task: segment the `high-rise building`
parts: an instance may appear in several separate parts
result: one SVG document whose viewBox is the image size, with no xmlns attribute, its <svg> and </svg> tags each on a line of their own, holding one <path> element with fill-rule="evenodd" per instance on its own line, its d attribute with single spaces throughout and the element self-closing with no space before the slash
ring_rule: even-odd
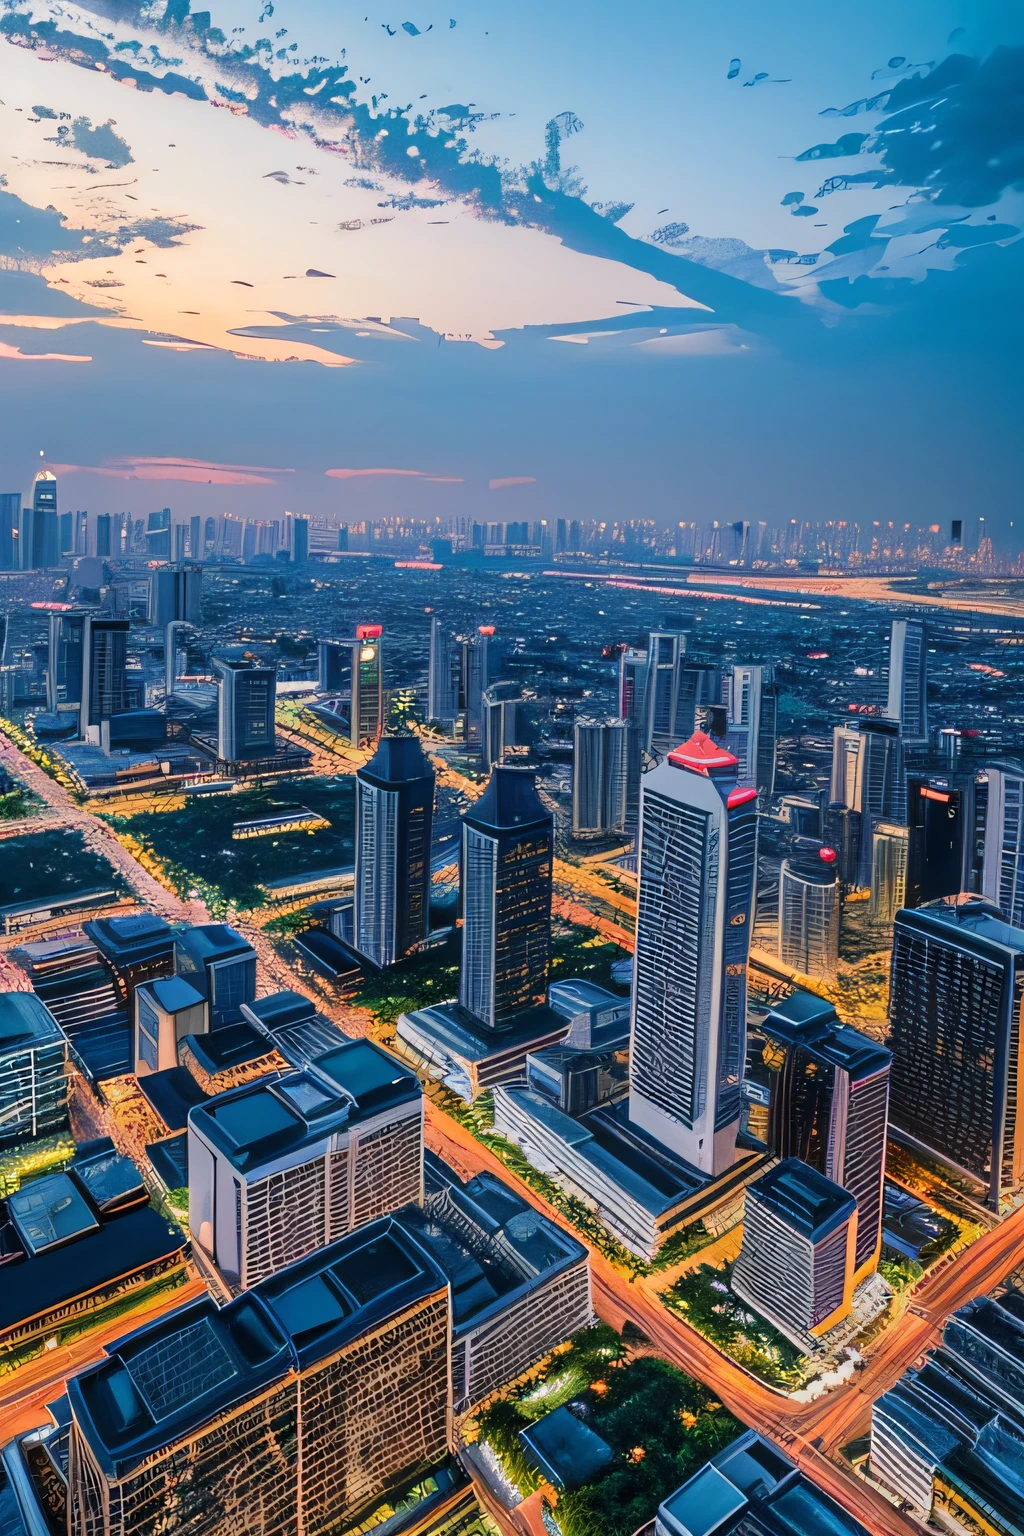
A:
<svg viewBox="0 0 1024 1536">
<path fill-rule="evenodd" d="M 147 619 L 149 624 L 163 630 L 172 622 L 184 621 L 197 626 L 201 618 L 202 588 L 202 566 L 189 564 L 158 569 L 151 574 Z"/>
<path fill-rule="evenodd" d="M 786 965 L 811 978 L 833 978 L 838 967 L 840 907 L 835 850 L 823 847 L 816 856 L 795 857 L 782 860 L 779 879 L 779 958 Z"/>
<path fill-rule="evenodd" d="M 111 534 L 111 514 L 97 514 L 96 523 L 96 555 L 100 558 L 110 558 L 113 553 Z"/>
<path fill-rule="evenodd" d="M 59 551 L 61 558 L 73 556 L 75 552 L 74 543 L 74 514 L 70 511 L 59 514 Z"/>
<path fill-rule="evenodd" d="M 807 1348 L 807 1339 L 819 1336 L 846 1318 L 852 1305 L 858 1207 L 853 1195 L 806 1163 L 792 1157 L 779 1163 L 746 1188 L 742 1246 L 732 1272 L 731 1285 L 736 1295 L 800 1347 Z"/>
<path fill-rule="evenodd" d="M 302 516 L 295 516 L 292 525 L 292 546 L 291 551 L 293 563 L 304 564 L 308 561 L 309 547 L 309 519 Z"/>
<path fill-rule="evenodd" d="M 493 680 L 490 650 L 496 627 L 492 625 L 480 625 L 475 634 L 461 640 L 459 644 L 459 674 L 460 708 L 464 716 L 464 740 L 468 746 L 480 747 L 482 742 L 484 709 L 483 696 Z"/>
<path fill-rule="evenodd" d="M 156 1536 L 167 1527 L 316 1536 L 354 1524 L 383 1494 L 414 1482 L 446 1457 L 451 1313 L 448 1278 L 422 1247 L 393 1220 L 385 1220 L 319 1251 L 220 1308 L 207 1296 L 136 1330 L 108 1348 L 108 1357 L 69 1380 L 70 1428 L 68 1515 L 70 1536 Z"/>
<path fill-rule="evenodd" d="M 754 903 L 757 837 L 757 790 L 737 786 L 735 755 L 701 731 L 644 776 L 641 785 L 637 930 L 632 993 L 630 1119 L 699 1170 L 716 1177 L 734 1163 L 741 1105 L 741 1082 L 745 1056 L 746 972 Z"/>
<path fill-rule="evenodd" d="M 48 1137 L 66 1126 L 68 1118 L 68 1042 L 51 1013 L 33 992 L 0 992 L 0 1146 Z"/>
<path fill-rule="evenodd" d="M 146 532 L 145 536 L 147 557 L 152 560 L 170 560 L 172 551 L 171 513 L 169 507 L 148 515 Z"/>
<path fill-rule="evenodd" d="M 645 699 L 647 664 L 647 651 L 622 646 L 619 653 L 618 696 L 620 717 L 626 721 L 627 729 L 626 828 L 635 831 L 639 815 L 640 779 L 646 740 L 646 714 Z"/>
<path fill-rule="evenodd" d="M 904 905 L 915 907 L 971 889 L 965 881 L 965 836 L 969 838 L 969 805 L 964 804 L 965 794 L 952 775 L 941 776 L 916 773 L 907 775 L 907 804 L 908 838 Z M 973 775 L 958 775 L 968 779 L 973 788 Z"/>
<path fill-rule="evenodd" d="M 430 630 L 428 684 L 428 718 L 449 725 L 456 720 L 460 712 L 457 655 L 457 643 L 454 637 L 435 614 L 431 619 Z"/>
<path fill-rule="evenodd" d="M 228 763 L 273 757 L 276 749 L 275 717 L 276 697 L 276 668 L 249 665 L 243 662 L 214 659 L 214 669 L 218 677 L 218 714 L 217 753 L 220 760 Z"/>
<path fill-rule="evenodd" d="M 18 545 L 21 523 L 21 493 L 0 493 L 0 570 L 11 570 L 17 568 Z"/>
<path fill-rule="evenodd" d="M 371 746 L 380 738 L 384 723 L 383 661 L 381 640 L 382 626 L 375 624 L 358 624 L 354 638 L 320 640 L 318 648 L 318 691 L 339 695 L 337 705 L 330 707 L 342 730 L 354 745 Z"/>
<path fill-rule="evenodd" d="M 887 719 L 865 716 L 833 729 L 831 803 L 859 813 L 860 819 L 860 845 L 855 883 L 864 888 L 870 886 L 874 828 L 880 822 L 903 824 L 906 816 L 906 789 L 900 723 Z"/>
<path fill-rule="evenodd" d="M 382 736 L 371 760 L 356 773 L 354 942 L 358 952 L 377 968 L 390 966 L 427 938 L 431 884 L 431 839 L 435 773 L 416 736 Z"/>
<path fill-rule="evenodd" d="M 881 1249 L 889 1080 L 891 1054 L 885 1047 L 840 1022 L 831 1003 L 799 988 L 774 1006 L 758 1024 L 751 1026 L 744 1093 L 747 1100 L 746 1130 L 779 1159 L 797 1157 L 854 1195 L 858 1208 L 856 1280 L 875 1269 Z"/>
<path fill-rule="evenodd" d="M 1024 768 L 1007 762 L 989 766 L 987 773 L 988 784 L 985 823 L 982 891 L 987 901 L 998 907 L 1007 921 L 1015 927 L 1024 928 Z"/>
<path fill-rule="evenodd" d="M 625 720 L 579 716 L 574 723 L 572 797 L 572 834 L 576 837 L 625 833 L 626 825 L 629 760 L 629 728 Z"/>
<path fill-rule="evenodd" d="M 872 921 L 887 927 L 892 925 L 897 911 L 905 905 L 909 828 L 879 821 L 874 828 L 871 882 L 871 894 L 869 911 Z"/>
<path fill-rule="evenodd" d="M 74 553 L 76 557 L 87 557 L 89 553 L 88 519 L 89 515 L 87 510 L 77 510 L 75 514 Z"/>
<path fill-rule="evenodd" d="M 22 569 L 49 569 L 59 564 L 60 548 L 57 505 L 57 479 L 51 472 L 43 470 L 35 478 L 31 505 L 26 504 L 21 507 L 22 524 L 19 539 L 19 561 Z"/>
<path fill-rule="evenodd" d="M 727 709 L 726 745 L 738 758 L 738 777 L 741 782 L 754 784 L 767 796 L 774 790 L 776 756 L 777 692 L 770 668 L 759 665 L 733 666 L 724 676 L 724 699 Z"/>
<path fill-rule="evenodd" d="M 900 1132 L 987 1187 L 989 1203 L 996 1209 L 1002 1194 L 1018 1189 L 1024 1180 L 1024 1120 L 1019 1113 L 1020 1002 L 1024 984 L 1024 931 L 1008 924 L 998 910 L 977 897 L 963 896 L 896 913 L 891 969 L 888 1043 L 893 1053 L 890 1119 Z"/>
<path fill-rule="evenodd" d="M 368 1223 L 423 1199 L 423 1108 L 417 1076 L 367 1040 L 355 1040 L 317 1058 L 309 1068 L 237 1087 L 198 1105 L 189 1118 L 189 1222 L 193 1238 L 231 1284 L 247 1289 L 310 1253 Z"/>
<path fill-rule="evenodd" d="M 688 732 L 680 730 L 678 716 L 681 662 L 686 650 L 686 635 L 675 631 L 654 631 L 649 634 L 645 688 L 645 728 L 644 745 L 648 751 L 663 754 L 671 749 Z"/>
<path fill-rule="evenodd" d="M 887 716 L 901 723 L 903 741 L 913 744 L 925 744 L 928 738 L 927 687 L 927 647 L 924 627 L 920 622 L 912 620 L 893 620 L 890 637 Z"/>
<path fill-rule="evenodd" d="M 499 766 L 493 769 L 485 792 L 462 817 L 463 945 L 459 994 L 460 1006 L 491 1030 L 511 1028 L 519 1014 L 544 1004 L 550 963 L 553 850 L 553 819 L 538 797 L 532 770 Z"/>
<path fill-rule="evenodd" d="M 47 670 L 47 709 L 53 713 L 65 707 L 76 707 L 82 704 L 84 677 L 84 647 L 86 614 L 80 611 L 71 610 L 49 614 L 49 644 Z"/>
<path fill-rule="evenodd" d="M 191 515 L 188 526 L 188 556 L 191 561 L 196 562 L 203 561 L 205 554 L 205 550 L 203 546 L 202 529 L 202 518 L 198 515 Z"/>
<path fill-rule="evenodd" d="M 84 621 L 83 638 L 83 681 L 81 695 L 80 732 L 84 736 L 89 727 L 98 728 L 101 722 L 128 709 L 131 703 L 127 674 L 127 647 L 130 624 L 128 619 L 111 618 L 95 614 L 87 614 Z"/>
</svg>

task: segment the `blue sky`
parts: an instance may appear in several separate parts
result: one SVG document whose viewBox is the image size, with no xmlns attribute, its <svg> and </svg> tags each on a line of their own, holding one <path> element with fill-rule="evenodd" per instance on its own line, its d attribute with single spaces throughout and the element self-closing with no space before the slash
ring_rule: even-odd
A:
<svg viewBox="0 0 1024 1536">
<path fill-rule="evenodd" d="M 386 6 L 275 0 L 272 15 L 253 0 L 211 5 L 212 32 L 164 6 L 65 4 L 0 0 L 4 78 L 0 164 L 0 477 L 22 487 L 42 447 L 64 481 L 64 505 L 276 513 L 286 508 L 350 516 L 454 511 L 476 516 L 848 517 L 918 522 L 983 512 L 997 531 L 1013 517 L 1020 484 L 1020 232 L 1024 224 L 1024 27 L 1019 6 L 881 2 L 784 16 L 757 4 L 551 3 Z M 372 469 L 414 473 L 330 476 L 328 469 Z"/>
</svg>

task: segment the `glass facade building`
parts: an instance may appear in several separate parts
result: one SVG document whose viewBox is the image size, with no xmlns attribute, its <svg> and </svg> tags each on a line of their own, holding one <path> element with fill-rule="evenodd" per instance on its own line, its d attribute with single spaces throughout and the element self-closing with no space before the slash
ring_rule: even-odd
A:
<svg viewBox="0 0 1024 1536">
<path fill-rule="evenodd" d="M 416 737 L 410 736 L 382 737 L 370 762 L 358 770 L 356 777 L 354 943 L 357 951 L 378 968 L 390 966 L 427 937 L 431 883 L 431 841 L 435 774 Z"/>
</svg>

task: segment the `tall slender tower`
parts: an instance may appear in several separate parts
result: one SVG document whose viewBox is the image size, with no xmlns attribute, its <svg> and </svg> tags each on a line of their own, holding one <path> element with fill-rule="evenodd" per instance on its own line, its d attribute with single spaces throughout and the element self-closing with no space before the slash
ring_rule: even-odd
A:
<svg viewBox="0 0 1024 1536">
<path fill-rule="evenodd" d="M 1002 763 L 988 767 L 988 794 L 985 819 L 983 890 L 984 897 L 999 908 L 1008 922 L 1019 928 L 1024 926 L 1024 766 Z"/>
<path fill-rule="evenodd" d="M 888 699 L 886 714 L 901 723 L 904 742 L 926 744 L 928 737 L 927 692 L 927 650 L 924 626 L 915 620 L 893 620 L 890 636 Z"/>
<path fill-rule="evenodd" d="M 746 1030 L 747 962 L 754 902 L 757 836 L 757 789 L 737 785 L 737 757 L 699 730 L 641 780 L 638 911 L 631 1022 L 630 1120 L 703 1172 L 716 1177 L 733 1163 L 740 1118 Z"/>
<path fill-rule="evenodd" d="M 458 653 L 455 638 L 435 614 L 431 619 L 428 682 L 428 718 L 445 723 L 453 722 L 459 714 L 459 684 L 457 659 Z"/>
<path fill-rule="evenodd" d="M 553 819 L 538 797 L 532 770 L 499 766 L 493 769 L 485 792 L 463 817 L 462 878 L 464 897 L 463 948 L 459 996 L 460 1006 L 493 1031 L 513 1026 L 518 1015 L 545 1002 L 550 960 L 553 841 Z"/>
<path fill-rule="evenodd" d="M 431 877 L 430 860 L 435 774 L 416 736 L 381 737 L 373 758 L 356 773 L 354 934 L 356 950 L 379 969 L 393 964 L 427 936 Z"/>
</svg>

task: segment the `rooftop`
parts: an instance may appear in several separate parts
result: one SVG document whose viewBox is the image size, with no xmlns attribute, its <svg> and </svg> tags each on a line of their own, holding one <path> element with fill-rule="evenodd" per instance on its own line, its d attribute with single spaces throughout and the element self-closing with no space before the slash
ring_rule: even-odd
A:
<svg viewBox="0 0 1024 1536">
<path fill-rule="evenodd" d="M 795 1158 L 790 1158 L 781 1162 L 753 1182 L 747 1190 L 747 1200 L 754 1199 L 772 1207 L 791 1228 L 812 1242 L 817 1242 L 854 1213 L 857 1203 L 852 1195 L 808 1165 Z"/>
<path fill-rule="evenodd" d="M 761 1028 L 773 1038 L 800 1045 L 855 1076 L 862 1077 L 884 1069 L 891 1061 L 891 1051 L 840 1021 L 831 1003 L 807 991 L 796 989 L 790 997 L 774 1004 L 762 1021 Z"/>
<path fill-rule="evenodd" d="M 248 1023 L 240 1023 L 215 1030 L 186 1036 L 190 1052 L 198 1065 L 211 1075 L 266 1056 L 272 1049 L 271 1043 Z"/>
<path fill-rule="evenodd" d="M 418 738 L 411 735 L 381 736 L 373 756 L 358 772 L 359 778 L 366 778 L 380 784 L 397 785 L 401 783 L 434 778 L 434 770 Z"/>
<path fill-rule="evenodd" d="M 612 1447 L 572 1413 L 567 1405 L 554 1410 L 519 1432 L 519 1439 L 527 1459 L 556 1488 L 573 1489 L 591 1481 L 613 1459 Z"/>
<path fill-rule="evenodd" d="M 195 1007 L 204 1005 L 205 1000 L 183 977 L 173 976 L 154 980 L 145 984 L 138 990 L 144 994 L 149 994 L 162 1011 L 173 1014 Z"/>
<path fill-rule="evenodd" d="M 999 909 L 977 897 L 963 896 L 943 899 L 925 904 L 915 909 L 899 911 L 896 921 L 899 926 L 922 926 L 944 930 L 955 930 L 959 935 L 1019 952 L 1024 951 L 1024 930 L 1008 924 Z"/>
<path fill-rule="evenodd" d="M 735 769 L 739 764 L 739 759 L 724 746 L 698 728 L 687 742 L 668 754 L 668 763 L 707 776 L 714 770 Z"/>
<path fill-rule="evenodd" d="M 166 921 L 155 914 L 143 913 L 132 915 L 95 919 L 83 924 L 83 933 L 89 938 L 104 957 L 115 963 L 137 962 L 156 957 L 170 950 L 173 936 L 172 930 Z"/>
<path fill-rule="evenodd" d="M 722 1536 L 741 1531 L 750 1536 L 867 1536 L 863 1526 L 803 1476 L 785 1456 L 758 1434 L 749 1430 L 707 1463 L 659 1506 L 656 1529 L 664 1536 Z"/>
<path fill-rule="evenodd" d="M 227 924 L 212 924 L 180 927 L 175 933 L 176 941 L 186 948 L 196 961 L 217 960 L 237 955 L 252 953 L 252 947 L 245 939 Z"/>
<path fill-rule="evenodd" d="M 0 1052 L 61 1043 L 65 1037 L 50 1012 L 33 992 L 2 992 L 0 996 Z"/>
<path fill-rule="evenodd" d="M 534 769 L 497 766 L 492 769 L 488 783 L 482 795 L 463 815 L 463 821 L 488 831 L 516 830 L 530 826 L 550 828 L 552 824 L 552 814 L 545 808 L 536 791 Z"/>
</svg>

